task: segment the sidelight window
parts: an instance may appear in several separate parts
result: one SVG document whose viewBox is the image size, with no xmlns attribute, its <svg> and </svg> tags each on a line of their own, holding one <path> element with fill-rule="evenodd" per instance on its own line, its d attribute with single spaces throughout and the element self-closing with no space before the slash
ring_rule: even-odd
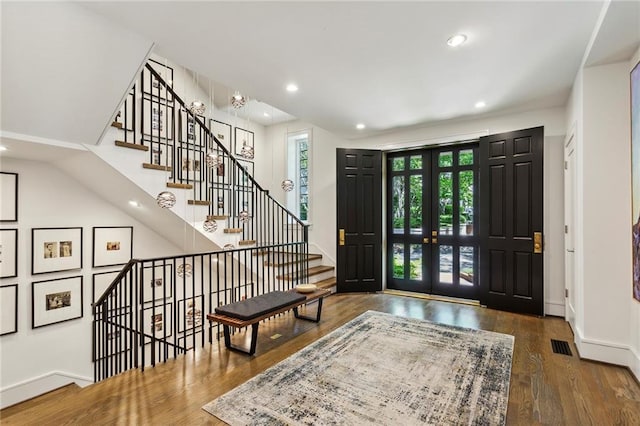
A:
<svg viewBox="0 0 640 426">
<path fill-rule="evenodd" d="M 287 208 L 303 221 L 308 222 L 310 219 L 310 200 L 311 160 L 311 129 L 287 134 L 287 176 L 294 181 L 294 188 L 291 192 L 287 193 Z"/>
</svg>

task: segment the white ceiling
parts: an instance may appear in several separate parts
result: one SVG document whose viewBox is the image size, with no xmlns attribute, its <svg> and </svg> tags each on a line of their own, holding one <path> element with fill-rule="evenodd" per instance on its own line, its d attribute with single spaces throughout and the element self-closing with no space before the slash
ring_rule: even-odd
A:
<svg viewBox="0 0 640 426">
<path fill-rule="evenodd" d="M 602 7 L 602 1 L 496 2 L 300 2 L 85 2 L 84 6 L 108 19 L 155 42 L 157 52 L 211 79 L 346 138 L 356 138 L 394 129 L 437 121 L 505 110 L 521 110 L 564 105 Z M 469 42 L 455 50 L 446 45 L 447 38 L 458 32 L 466 33 Z M 286 93 L 285 85 L 294 81 L 301 89 L 295 94 Z M 480 111 L 473 106 L 478 100 L 484 100 L 488 106 Z M 362 131 L 355 130 L 355 124 L 362 122 L 368 127 Z"/>
</svg>

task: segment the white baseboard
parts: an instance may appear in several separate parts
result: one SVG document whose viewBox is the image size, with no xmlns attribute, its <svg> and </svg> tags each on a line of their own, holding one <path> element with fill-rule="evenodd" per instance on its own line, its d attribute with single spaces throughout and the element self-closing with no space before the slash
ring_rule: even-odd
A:
<svg viewBox="0 0 640 426">
<path fill-rule="evenodd" d="M 545 302 L 545 306 L 544 309 L 545 315 L 557 316 L 560 317 L 564 318 L 565 316 L 565 306 L 564 302 Z"/>
<path fill-rule="evenodd" d="M 633 353 L 631 347 L 615 343 L 586 338 L 580 328 L 576 327 L 574 335 L 574 341 L 578 349 L 581 358 L 609 363 L 628 367 L 632 367 L 631 362 Z"/>
<path fill-rule="evenodd" d="M 630 360 L 629 367 L 631 371 L 635 376 L 638 381 L 640 382 L 640 353 L 636 352 L 633 348 L 630 348 Z"/>
<path fill-rule="evenodd" d="M 75 382 L 79 387 L 84 387 L 94 383 L 92 379 L 68 373 L 55 371 L 19 383 L 8 386 L 0 390 L 0 410 L 8 407 L 70 384 Z"/>
</svg>

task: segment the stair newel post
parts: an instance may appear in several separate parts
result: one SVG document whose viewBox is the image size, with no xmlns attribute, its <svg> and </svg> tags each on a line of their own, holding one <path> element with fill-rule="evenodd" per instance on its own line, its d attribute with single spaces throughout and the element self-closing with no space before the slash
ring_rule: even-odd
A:
<svg viewBox="0 0 640 426">
<path fill-rule="evenodd" d="M 303 248 L 305 255 L 305 259 L 304 280 L 306 283 L 308 276 L 307 278 L 309 267 L 309 249 L 308 245 L 309 239 L 308 235 L 309 225 L 305 224 L 304 224 L 302 229 L 303 237 L 302 239 L 304 243 L 303 244 Z"/>
</svg>

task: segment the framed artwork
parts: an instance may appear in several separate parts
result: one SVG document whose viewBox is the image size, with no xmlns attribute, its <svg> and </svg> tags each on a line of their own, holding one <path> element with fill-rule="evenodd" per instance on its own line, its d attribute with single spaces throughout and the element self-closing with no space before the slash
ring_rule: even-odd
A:
<svg viewBox="0 0 640 426">
<path fill-rule="evenodd" d="M 632 244 L 633 266 L 632 274 L 633 278 L 632 289 L 633 297 L 640 302 L 640 61 L 633 69 L 630 74 L 631 109 L 631 129 L 632 173 Z"/>
<path fill-rule="evenodd" d="M 140 279 L 143 290 L 142 301 L 144 303 L 151 302 L 154 300 L 168 299 L 172 297 L 172 290 L 173 276 L 172 274 L 173 264 L 164 264 L 166 265 L 150 266 L 144 267 L 142 270 L 142 275 Z"/>
<path fill-rule="evenodd" d="M 12 284 L 0 286 L 0 336 L 16 333 L 18 330 L 18 284 Z"/>
<path fill-rule="evenodd" d="M 244 186 L 251 186 L 251 181 L 248 176 L 254 177 L 254 163 L 250 161 L 241 160 L 237 160 L 239 165 L 244 168 L 244 171 L 238 171 L 237 180 L 237 185 Z"/>
<path fill-rule="evenodd" d="M 254 133 L 250 131 L 241 128 L 235 127 L 235 152 L 236 156 L 245 159 L 249 160 L 253 160 L 255 156 L 254 147 Z"/>
<path fill-rule="evenodd" d="M 164 338 L 172 335 L 172 304 L 168 303 L 166 304 L 158 305 L 143 309 L 141 313 L 143 317 L 143 333 L 146 335 L 153 335 L 158 338 Z"/>
<path fill-rule="evenodd" d="M 104 293 L 108 288 L 115 278 L 116 278 L 120 271 L 114 271 L 110 272 L 95 273 L 93 274 L 92 293 L 92 303 L 95 303 Z"/>
<path fill-rule="evenodd" d="M 142 104 L 142 129 L 143 139 L 152 141 L 165 140 L 173 140 L 174 122 L 174 107 L 162 101 L 148 99 L 144 97 Z"/>
<path fill-rule="evenodd" d="M 197 124 L 191 114 L 182 108 L 180 111 L 179 126 L 180 142 L 191 144 L 198 146 L 202 146 L 205 139 L 206 141 L 203 128 Z M 197 114 L 197 118 L 203 123 L 206 123 L 206 117 Z"/>
<path fill-rule="evenodd" d="M 125 227 L 93 227 L 93 253 L 92 266 L 97 267 L 123 265 L 127 263 L 133 256 L 133 226 L 127 226 Z"/>
<path fill-rule="evenodd" d="M 178 148 L 178 163 L 179 167 L 178 172 L 178 178 L 182 183 L 200 181 L 204 180 L 204 155 L 202 151 L 185 148 Z"/>
<path fill-rule="evenodd" d="M 34 282 L 32 284 L 32 328 L 37 328 L 83 317 L 83 276 L 75 276 L 77 277 L 55 279 L 53 280 Z"/>
<path fill-rule="evenodd" d="M 0 172 L 0 198 L 3 201 L 0 205 L 0 222 L 18 222 L 18 173 Z"/>
<path fill-rule="evenodd" d="M 230 170 L 231 172 L 231 162 L 228 156 L 223 156 L 223 160 L 222 163 L 215 167 L 210 169 L 209 176 L 209 180 L 211 184 L 218 185 L 230 185 L 231 181 Z"/>
<path fill-rule="evenodd" d="M 32 275 L 78 269 L 82 268 L 82 240 L 83 228 L 79 227 L 72 228 L 32 228 Z"/>
<path fill-rule="evenodd" d="M 230 216 L 231 197 L 231 193 L 230 186 L 228 185 L 213 184 L 210 188 L 210 200 L 212 200 L 212 206 L 214 215 L 225 215 Z"/>
<path fill-rule="evenodd" d="M 173 99 L 173 96 L 145 66 L 142 73 L 142 81 L 143 93 L 159 99 L 165 99 L 172 103 Z M 163 80 L 171 87 L 173 82 L 173 68 L 165 65 L 152 59 L 148 59 L 148 63 L 154 71 L 156 71 Z"/>
<path fill-rule="evenodd" d="M 197 296 L 178 301 L 178 332 L 181 333 L 187 331 L 193 331 L 202 327 L 203 323 L 203 296 Z"/>
<path fill-rule="evenodd" d="M 218 141 L 226 148 L 229 153 L 231 153 L 231 125 L 221 122 L 216 120 L 210 119 L 210 128 L 213 134 Z"/>
<path fill-rule="evenodd" d="M 18 247 L 17 241 L 18 237 L 18 229 L 2 229 L 0 232 L 0 278 L 8 278 L 17 277 Z"/>
<path fill-rule="evenodd" d="M 148 145 L 150 149 L 150 164 L 162 166 L 167 166 L 172 169 L 168 171 L 171 179 L 173 176 L 173 170 L 174 166 L 173 161 L 173 150 L 174 148 L 172 144 L 166 144 L 161 142 L 155 141 L 148 141 Z"/>
<path fill-rule="evenodd" d="M 251 218 L 253 215 L 253 198 L 254 194 L 253 191 L 244 191 L 240 190 L 235 192 L 235 207 L 234 216 L 239 216 L 239 213 L 246 210 Z"/>
</svg>

